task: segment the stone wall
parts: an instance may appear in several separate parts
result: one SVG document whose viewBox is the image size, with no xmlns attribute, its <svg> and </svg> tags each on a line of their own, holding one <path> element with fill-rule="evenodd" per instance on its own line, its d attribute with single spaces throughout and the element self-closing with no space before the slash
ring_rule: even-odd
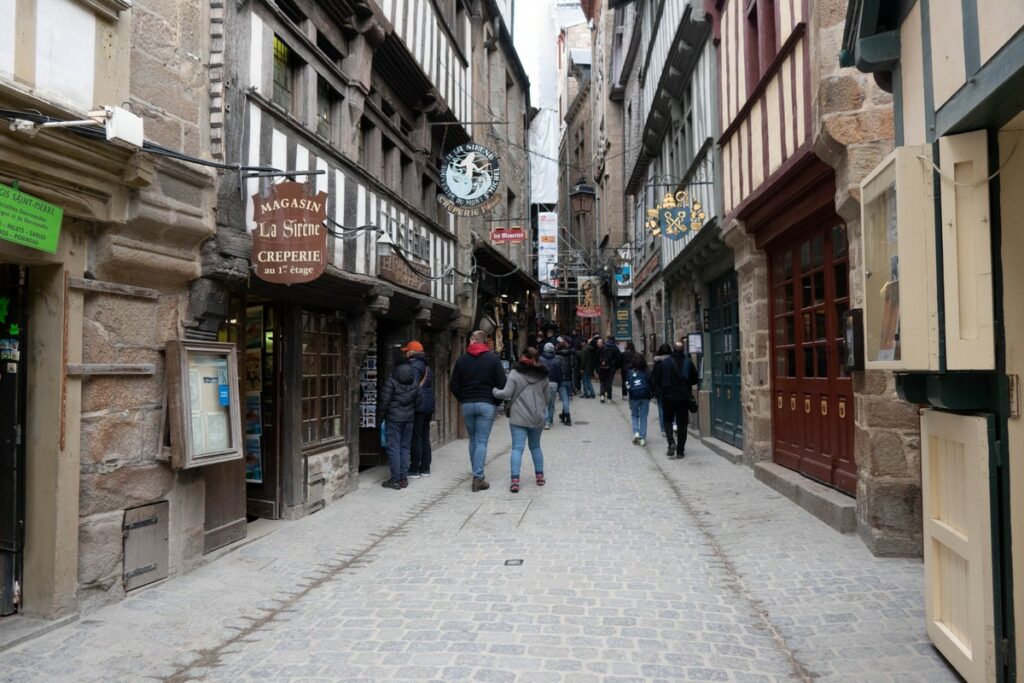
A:
<svg viewBox="0 0 1024 683">
<path fill-rule="evenodd" d="M 860 201 L 859 183 L 892 150 L 894 137 L 892 98 L 875 83 L 872 75 L 838 67 L 838 58 L 845 21 L 846 3 L 831 0 L 818 4 L 813 35 L 819 86 L 814 104 L 817 129 L 815 148 L 817 155 L 836 170 L 836 209 L 846 223 L 850 245 L 850 282 L 853 307 L 863 306 Z M 919 556 L 922 552 L 919 418 L 916 407 L 900 400 L 896 395 L 894 374 L 882 370 L 854 374 L 855 408 L 855 455 L 858 468 L 857 512 L 859 533 L 874 554 L 889 556 Z"/>
</svg>

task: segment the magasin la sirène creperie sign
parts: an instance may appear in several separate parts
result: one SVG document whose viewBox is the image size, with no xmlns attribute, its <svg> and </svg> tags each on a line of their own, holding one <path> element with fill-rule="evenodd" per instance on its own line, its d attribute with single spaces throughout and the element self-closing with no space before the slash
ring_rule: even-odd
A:
<svg viewBox="0 0 1024 683">
<path fill-rule="evenodd" d="M 265 195 L 261 193 L 253 194 L 255 228 L 253 232 L 252 266 L 257 276 L 267 282 L 290 285 L 312 281 L 320 276 L 326 268 L 327 234 L 325 227 L 327 192 L 311 195 L 302 183 L 289 181 L 273 185 Z"/>
</svg>

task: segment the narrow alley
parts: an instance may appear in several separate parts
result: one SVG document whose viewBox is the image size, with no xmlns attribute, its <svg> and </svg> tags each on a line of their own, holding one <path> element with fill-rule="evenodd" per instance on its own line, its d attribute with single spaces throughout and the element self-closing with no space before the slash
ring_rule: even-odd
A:
<svg viewBox="0 0 1024 683">
<path fill-rule="evenodd" d="M 0 654 L 0 681 L 368 680 L 765 681 L 798 680 L 939 682 L 956 680 L 924 633 L 921 560 L 874 558 L 856 536 L 839 534 L 753 478 L 750 468 L 730 464 L 690 437 L 685 459 L 667 459 L 654 417 L 647 447 L 631 445 L 627 403 L 575 400 L 573 427 L 555 426 L 543 436 L 548 484 L 536 488 L 528 455 L 524 460 L 522 492 L 508 492 L 508 421 L 500 418 L 493 428 L 487 474 L 492 489 L 471 494 L 465 441 L 455 441 L 436 453 L 432 477 L 416 479 L 402 492 L 380 488 L 386 467 L 362 472 L 359 489 L 316 514 L 294 522 L 267 523 L 267 533 L 197 570 L 138 591 L 122 601 Z"/>
</svg>

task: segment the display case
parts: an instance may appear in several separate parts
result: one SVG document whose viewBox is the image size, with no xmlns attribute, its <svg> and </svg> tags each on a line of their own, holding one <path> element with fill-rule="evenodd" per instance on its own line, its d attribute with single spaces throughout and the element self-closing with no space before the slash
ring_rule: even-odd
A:
<svg viewBox="0 0 1024 683">
<path fill-rule="evenodd" d="M 900 371 L 939 371 L 938 317 L 936 247 L 930 147 L 899 147 L 861 183 L 862 222 L 864 362 L 867 369 L 884 369 Z"/>
<path fill-rule="evenodd" d="M 168 394 L 168 420 L 171 450 L 171 463 L 174 468 L 186 469 L 243 458 L 237 358 L 235 345 L 228 343 L 180 341 L 169 341 L 166 348 L 166 374 Z"/>
</svg>

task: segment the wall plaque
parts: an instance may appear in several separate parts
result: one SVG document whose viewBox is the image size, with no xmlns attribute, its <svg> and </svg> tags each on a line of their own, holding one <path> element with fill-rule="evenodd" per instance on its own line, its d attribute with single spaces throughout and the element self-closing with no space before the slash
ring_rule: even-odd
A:
<svg viewBox="0 0 1024 683">
<path fill-rule="evenodd" d="M 423 276 L 415 272 L 400 256 L 394 255 L 378 256 L 377 273 L 379 277 L 392 283 L 426 294 L 430 294 L 430 284 Z"/>
<path fill-rule="evenodd" d="M 255 228 L 253 234 L 252 266 L 257 276 L 268 282 L 290 285 L 312 281 L 321 275 L 326 267 L 327 233 L 325 228 L 327 193 L 323 192 L 311 195 L 303 183 L 287 181 L 272 186 L 266 195 L 259 193 L 253 195 Z"/>
</svg>

